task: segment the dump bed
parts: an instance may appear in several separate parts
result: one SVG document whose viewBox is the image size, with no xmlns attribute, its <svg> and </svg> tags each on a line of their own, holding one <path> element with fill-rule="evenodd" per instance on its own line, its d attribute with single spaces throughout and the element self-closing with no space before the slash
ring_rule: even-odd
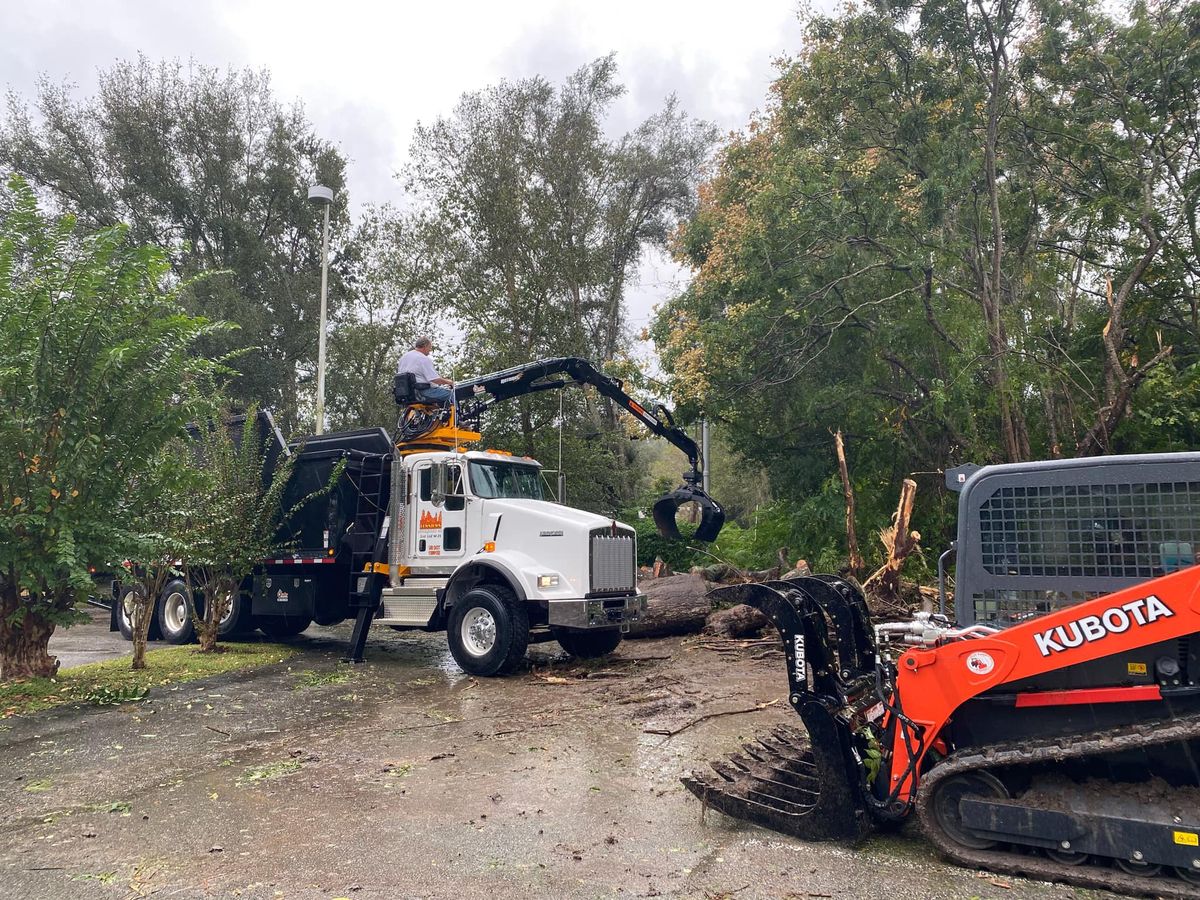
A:
<svg viewBox="0 0 1200 900">
<path fill-rule="evenodd" d="M 360 475 L 364 459 L 389 455 L 394 450 L 391 440 L 383 427 L 310 436 L 294 442 L 289 449 L 296 455 L 294 472 L 285 496 L 283 507 L 287 517 L 279 534 L 288 551 L 286 555 L 338 557 L 343 538 L 358 512 Z M 334 468 L 344 459 L 345 471 L 327 494 L 324 489 Z"/>
</svg>

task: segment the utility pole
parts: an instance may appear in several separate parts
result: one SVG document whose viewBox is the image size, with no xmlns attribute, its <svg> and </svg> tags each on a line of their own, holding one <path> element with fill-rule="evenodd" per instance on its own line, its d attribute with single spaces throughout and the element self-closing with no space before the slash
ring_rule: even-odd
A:
<svg viewBox="0 0 1200 900">
<path fill-rule="evenodd" d="M 334 197 L 333 190 L 322 185 L 313 185 L 309 190 L 308 197 L 309 201 L 324 206 L 322 242 L 322 263 L 320 297 L 320 324 L 319 329 L 317 381 L 315 412 L 315 435 L 323 434 L 324 428 L 325 373 L 326 365 L 327 295 L 328 267 L 329 229 L 330 208 Z"/>
</svg>

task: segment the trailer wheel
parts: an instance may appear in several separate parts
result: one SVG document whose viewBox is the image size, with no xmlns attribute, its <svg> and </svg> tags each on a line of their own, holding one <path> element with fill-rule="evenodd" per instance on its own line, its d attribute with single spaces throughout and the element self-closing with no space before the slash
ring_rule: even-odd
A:
<svg viewBox="0 0 1200 900">
<path fill-rule="evenodd" d="M 271 616 L 260 618 L 256 620 L 257 627 L 265 634 L 271 637 L 290 637 L 298 635 L 307 629 L 312 623 L 311 618 L 305 617 Z"/>
<path fill-rule="evenodd" d="M 251 614 L 251 597 L 245 591 L 238 591 L 232 599 L 228 610 L 218 623 L 217 630 L 219 638 L 228 638 L 239 635 L 250 630 Z"/>
<path fill-rule="evenodd" d="M 488 583 L 475 588 L 456 601 L 450 612 L 447 633 L 449 648 L 457 664 L 468 674 L 485 677 L 508 674 L 515 670 L 523 658 L 529 642 L 529 612 L 509 588 Z"/>
<path fill-rule="evenodd" d="M 613 652 L 622 641 L 622 634 L 619 629 L 609 629 L 578 631 L 562 629 L 553 629 L 554 637 L 568 654 L 583 659 L 591 659 L 601 657 Z"/>
<path fill-rule="evenodd" d="M 178 645 L 191 642 L 195 635 L 191 611 L 187 596 L 187 586 L 183 580 L 176 579 L 169 582 L 164 589 L 158 604 L 156 617 L 163 640 L 169 643 Z"/>
<path fill-rule="evenodd" d="M 133 635 L 132 611 L 130 606 L 141 601 L 145 594 L 145 589 L 139 584 L 132 584 L 122 587 L 119 601 L 117 601 L 116 618 L 119 632 L 125 640 L 132 641 Z"/>
</svg>

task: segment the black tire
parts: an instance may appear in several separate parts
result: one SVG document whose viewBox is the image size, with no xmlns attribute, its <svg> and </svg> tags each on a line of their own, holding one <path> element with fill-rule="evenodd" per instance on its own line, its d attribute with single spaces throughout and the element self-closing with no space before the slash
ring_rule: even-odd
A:
<svg viewBox="0 0 1200 900">
<path fill-rule="evenodd" d="M 603 629 L 579 631 L 571 631 L 563 629 L 554 629 L 554 637 L 568 654 L 581 659 L 590 659 L 602 657 L 614 651 L 620 644 L 623 636 L 619 629 Z"/>
<path fill-rule="evenodd" d="M 312 623 L 311 618 L 305 617 L 271 616 L 257 619 L 256 623 L 258 628 L 267 636 L 279 638 L 296 636 L 306 630 Z"/>
<path fill-rule="evenodd" d="M 228 614 L 218 623 L 218 638 L 226 639 L 240 635 L 250 630 L 252 621 L 251 608 L 251 597 L 247 592 L 240 591 L 233 597 Z"/>
<path fill-rule="evenodd" d="M 484 677 L 509 674 L 517 668 L 524 657 L 529 641 L 529 619 L 527 609 L 508 587 L 489 584 L 476 587 L 456 601 L 450 612 L 447 631 L 449 648 L 457 664 L 468 674 Z"/>
<path fill-rule="evenodd" d="M 116 614 L 116 620 L 119 632 L 126 641 L 133 641 L 133 630 L 132 615 L 126 605 L 126 600 L 132 596 L 139 598 L 144 597 L 146 590 L 139 584 L 120 585 L 119 594 L 119 599 L 114 601 L 117 605 Z"/>
<path fill-rule="evenodd" d="M 187 601 L 187 587 L 182 579 L 173 579 L 164 588 L 157 605 L 156 618 L 162 639 L 168 643 L 179 645 L 190 643 L 195 637 L 194 625 L 190 605 Z"/>
</svg>

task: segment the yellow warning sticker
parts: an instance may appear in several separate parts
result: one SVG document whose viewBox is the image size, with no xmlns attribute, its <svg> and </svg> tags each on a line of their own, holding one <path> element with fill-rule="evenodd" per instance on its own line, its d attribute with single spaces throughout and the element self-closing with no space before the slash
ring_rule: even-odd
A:
<svg viewBox="0 0 1200 900">
<path fill-rule="evenodd" d="M 1189 846 L 1200 846 L 1200 835 L 1194 833 L 1178 831 L 1174 831 L 1174 843 Z"/>
<path fill-rule="evenodd" d="M 1130 675 L 1143 675 L 1147 674 L 1147 663 L 1141 663 L 1131 662 L 1127 664 L 1127 673 Z"/>
</svg>

